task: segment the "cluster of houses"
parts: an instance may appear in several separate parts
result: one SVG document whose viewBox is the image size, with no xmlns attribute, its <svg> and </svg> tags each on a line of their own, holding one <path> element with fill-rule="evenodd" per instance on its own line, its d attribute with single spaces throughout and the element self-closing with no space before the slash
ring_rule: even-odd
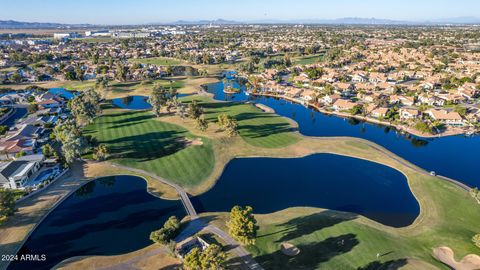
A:
<svg viewBox="0 0 480 270">
<path fill-rule="evenodd" d="M 280 69 L 266 69 L 260 74 L 254 75 L 252 84 L 260 94 L 267 94 L 287 98 L 301 103 L 308 104 L 327 110 L 346 113 L 359 106 L 365 116 L 377 119 L 384 119 L 390 110 L 394 109 L 399 119 L 409 125 L 426 118 L 431 121 L 438 121 L 449 127 L 463 127 L 470 130 L 477 128 L 480 121 L 480 111 L 478 107 L 480 94 L 480 72 L 480 54 L 473 52 L 459 52 L 456 60 L 434 73 L 433 69 L 437 63 L 436 57 L 428 58 L 418 50 L 402 48 L 395 51 L 386 47 L 384 43 L 376 42 L 372 49 L 368 48 L 362 51 L 363 56 L 362 61 L 348 61 L 342 60 L 342 64 L 335 66 L 330 63 L 320 63 L 309 65 L 297 65 L 292 67 Z M 406 63 L 414 62 L 410 67 L 404 67 Z M 319 71 L 313 74 L 310 70 Z"/>
<path fill-rule="evenodd" d="M 15 189 L 35 189 L 45 181 L 51 179 L 61 172 L 61 167 L 55 158 L 46 158 L 42 151 L 41 146 L 50 142 L 49 136 L 59 119 L 68 117 L 68 112 L 65 111 L 66 103 L 66 98 L 46 91 L 24 91 L 4 94 L 0 99 L 5 106 L 10 106 L 16 110 L 21 110 L 26 113 L 9 127 L 9 131 L 0 140 L 0 187 Z M 25 105 L 28 100 L 32 100 L 32 96 L 38 107 L 38 111 L 29 114 L 26 112 Z M 21 112 L 13 115 L 22 116 Z"/>
</svg>

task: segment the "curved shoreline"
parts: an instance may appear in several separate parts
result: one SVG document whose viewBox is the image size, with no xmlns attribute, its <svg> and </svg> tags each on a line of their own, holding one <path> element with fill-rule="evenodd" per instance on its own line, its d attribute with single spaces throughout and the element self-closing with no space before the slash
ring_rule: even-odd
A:
<svg viewBox="0 0 480 270">
<path fill-rule="evenodd" d="M 466 135 L 464 131 L 460 131 L 448 133 L 436 134 L 426 134 L 401 125 L 383 121 L 364 116 L 357 115 L 353 115 L 345 113 L 333 111 L 326 110 L 322 108 L 315 104 L 307 103 L 306 106 L 326 115 L 333 115 L 337 117 L 344 118 L 351 118 L 366 122 L 383 126 L 388 127 L 392 127 L 396 129 L 401 132 L 404 132 L 417 137 L 422 138 L 439 138 L 453 136 L 462 135 Z M 251 93 L 251 95 L 268 97 L 291 101 L 291 102 L 302 105 L 298 100 L 289 97 L 270 94 L 260 93 Z"/>
<path fill-rule="evenodd" d="M 148 188 L 148 181 L 145 177 L 136 175 L 119 174 L 121 175 L 101 176 L 96 178 L 90 179 L 83 179 L 84 183 L 71 190 L 64 196 L 59 200 L 55 202 L 55 203 L 30 230 L 18 247 L 15 252 L 16 255 L 25 244 L 29 238 L 44 221 L 49 215 L 67 199 L 71 197 L 75 192 L 84 186 L 96 180 L 109 177 L 124 176 L 130 176 L 137 177 L 145 181 L 146 185 L 146 192 L 150 195 L 159 199 L 164 200 L 169 200 L 161 197 L 151 192 Z M 7 264 L 5 269 L 7 269 L 10 264 L 10 260 Z M 49 185 L 47 188 L 51 186 Z"/>
</svg>

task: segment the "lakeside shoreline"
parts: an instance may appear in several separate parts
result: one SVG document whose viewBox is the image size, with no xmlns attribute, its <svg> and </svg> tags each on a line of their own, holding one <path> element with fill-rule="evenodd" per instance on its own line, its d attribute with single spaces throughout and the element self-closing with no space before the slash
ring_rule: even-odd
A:
<svg viewBox="0 0 480 270">
<path fill-rule="evenodd" d="M 462 135 L 466 135 L 465 131 L 459 130 L 449 130 L 440 134 L 430 134 L 422 133 L 416 130 L 406 127 L 402 125 L 395 124 L 364 116 L 354 115 L 349 114 L 335 111 L 326 110 L 319 106 L 315 104 L 308 103 L 306 106 L 314 109 L 321 113 L 328 115 L 332 115 L 343 118 L 351 118 L 369 123 L 376 124 L 388 127 L 393 127 L 398 131 L 408 133 L 408 134 L 422 138 L 438 138 L 452 136 Z M 251 95 L 256 96 L 261 96 L 268 97 L 277 98 L 290 101 L 297 104 L 304 105 L 296 99 L 285 96 L 280 96 L 271 94 L 257 93 L 250 93 Z"/>
</svg>

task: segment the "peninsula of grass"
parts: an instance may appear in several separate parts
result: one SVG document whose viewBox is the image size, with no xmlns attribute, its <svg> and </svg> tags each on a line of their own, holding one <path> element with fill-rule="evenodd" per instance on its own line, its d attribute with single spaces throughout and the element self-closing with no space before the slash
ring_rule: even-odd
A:
<svg viewBox="0 0 480 270">
<path fill-rule="evenodd" d="M 153 64 L 159 66 L 173 66 L 185 64 L 186 62 L 182 60 L 174 58 L 162 57 L 154 57 L 150 58 L 143 58 L 129 59 L 130 62 L 134 63 L 149 64 Z"/>
<path fill-rule="evenodd" d="M 99 142 L 107 145 L 112 157 L 110 161 L 122 165 L 143 170 L 154 174 L 185 187 L 197 185 L 210 174 L 214 165 L 214 157 L 211 142 L 208 138 L 199 138 L 194 136 L 185 129 L 176 125 L 159 121 L 148 111 L 127 111 L 116 109 L 106 109 L 102 116 L 98 117 L 93 123 L 85 128 L 84 134 L 92 136 Z M 201 146 L 188 143 L 197 139 L 201 139 Z"/>
<path fill-rule="evenodd" d="M 278 148 L 287 146 L 295 143 L 300 139 L 297 135 L 293 133 L 295 129 L 288 120 L 273 113 L 265 113 L 260 109 L 251 104 L 220 102 L 216 102 L 204 97 L 193 96 L 182 99 L 185 102 L 190 102 L 195 99 L 204 109 L 206 121 L 217 122 L 217 119 L 220 114 L 227 114 L 238 121 L 238 127 L 239 135 L 249 144 L 257 147 L 270 148 Z"/>
</svg>

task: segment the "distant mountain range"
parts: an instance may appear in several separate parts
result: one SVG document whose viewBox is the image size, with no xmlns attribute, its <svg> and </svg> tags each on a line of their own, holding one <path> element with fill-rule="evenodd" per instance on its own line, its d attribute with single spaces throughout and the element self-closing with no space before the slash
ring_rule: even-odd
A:
<svg viewBox="0 0 480 270">
<path fill-rule="evenodd" d="M 0 20 L 0 29 L 43 29 L 64 28 L 80 28 L 92 26 L 93 25 L 87 24 L 68 24 L 54 23 L 32 22 L 23 22 L 11 20 Z"/>
<path fill-rule="evenodd" d="M 480 24 L 480 18 L 474 17 L 465 17 L 447 18 L 435 20 L 415 21 L 392 20 L 388 19 L 348 17 L 347 18 L 329 19 L 308 19 L 286 20 L 278 20 L 274 19 L 268 20 L 259 20 L 245 21 L 243 22 L 223 19 L 190 21 L 183 20 L 167 23 L 160 23 L 142 24 L 145 25 L 229 25 L 254 24 L 319 24 L 352 25 L 435 25 L 458 24 Z M 0 29 L 59 29 L 97 27 L 97 25 L 89 24 L 68 24 L 56 23 L 34 22 L 25 22 L 10 20 L 0 20 Z M 100 27 L 107 27 L 109 26 L 103 25 Z"/>
</svg>

